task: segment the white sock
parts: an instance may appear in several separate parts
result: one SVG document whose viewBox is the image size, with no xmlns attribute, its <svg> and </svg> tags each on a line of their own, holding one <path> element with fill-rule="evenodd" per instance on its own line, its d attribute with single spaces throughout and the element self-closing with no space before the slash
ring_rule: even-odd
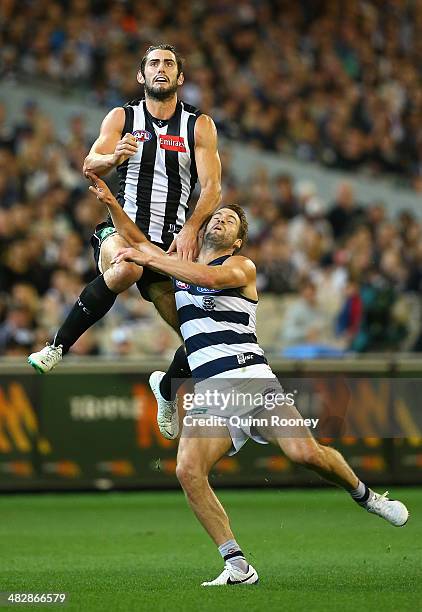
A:
<svg viewBox="0 0 422 612">
<path fill-rule="evenodd" d="M 249 565 L 246 560 L 242 551 L 237 543 L 234 539 L 230 539 L 218 547 L 220 553 L 224 560 L 232 565 L 241 571 L 247 573 Z"/>
</svg>

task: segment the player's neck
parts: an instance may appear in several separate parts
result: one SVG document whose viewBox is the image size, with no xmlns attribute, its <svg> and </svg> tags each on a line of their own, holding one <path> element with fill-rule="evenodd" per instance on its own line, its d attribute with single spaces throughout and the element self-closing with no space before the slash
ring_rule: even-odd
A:
<svg viewBox="0 0 422 612">
<path fill-rule="evenodd" d="M 203 246 L 200 251 L 197 259 L 198 263 L 207 264 L 221 257 L 233 254 L 231 249 L 224 249 L 220 250 L 214 249 L 208 249 Z"/>
<path fill-rule="evenodd" d="M 159 101 L 147 96 L 145 96 L 146 103 L 146 107 L 148 111 L 154 118 L 158 119 L 167 120 L 171 118 L 174 114 L 176 109 L 177 101 L 177 94 L 167 100 Z"/>
</svg>

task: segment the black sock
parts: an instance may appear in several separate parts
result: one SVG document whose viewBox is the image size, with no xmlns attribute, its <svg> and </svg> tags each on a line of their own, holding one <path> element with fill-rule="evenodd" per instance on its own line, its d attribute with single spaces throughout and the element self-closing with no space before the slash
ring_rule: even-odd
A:
<svg viewBox="0 0 422 612">
<path fill-rule="evenodd" d="M 96 322 L 104 316 L 111 308 L 116 300 L 117 295 L 107 287 L 102 274 L 85 287 L 63 324 L 58 331 L 54 339 L 54 346 L 63 345 L 63 354 L 68 352 L 70 348 L 83 333 Z"/>
<path fill-rule="evenodd" d="M 160 394 L 167 400 L 174 400 L 176 396 L 176 392 L 183 382 L 183 379 L 190 378 L 191 374 L 184 346 L 182 345 L 176 351 L 172 362 L 160 383 Z"/>
</svg>

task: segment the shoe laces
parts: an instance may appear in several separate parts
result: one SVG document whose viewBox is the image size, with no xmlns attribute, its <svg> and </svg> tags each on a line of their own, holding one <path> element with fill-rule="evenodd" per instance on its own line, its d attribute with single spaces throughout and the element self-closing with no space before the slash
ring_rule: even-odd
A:
<svg viewBox="0 0 422 612">
<path fill-rule="evenodd" d="M 61 354 L 63 346 L 62 345 L 58 345 L 57 347 L 48 343 L 46 343 L 46 349 L 44 357 L 46 359 L 49 361 L 55 361 L 57 358 L 57 350 L 59 349 L 60 356 Z"/>
<path fill-rule="evenodd" d="M 174 401 L 170 401 L 164 400 L 166 401 L 166 403 L 163 409 L 163 414 L 164 418 L 168 419 L 172 418 L 176 411 L 176 407 Z"/>
<path fill-rule="evenodd" d="M 372 504 L 374 509 L 379 510 L 380 510 L 383 505 L 385 501 L 390 501 L 388 497 L 389 493 L 388 490 L 381 495 L 377 495 L 377 497 Z"/>
</svg>

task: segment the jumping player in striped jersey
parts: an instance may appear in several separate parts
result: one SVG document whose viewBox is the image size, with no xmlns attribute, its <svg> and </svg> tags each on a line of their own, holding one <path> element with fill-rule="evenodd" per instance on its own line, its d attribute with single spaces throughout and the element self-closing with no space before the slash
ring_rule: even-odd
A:
<svg viewBox="0 0 422 612">
<path fill-rule="evenodd" d="M 89 188 L 107 205 L 117 229 L 134 248 L 121 249 L 115 257 L 116 262 L 127 261 L 150 267 L 175 278 L 177 308 L 190 367 L 194 376 L 200 379 L 195 388 L 221 389 L 230 387 L 230 381 L 240 393 L 253 389 L 265 397 L 268 391 L 282 390 L 266 361 L 255 335 L 255 313 L 257 298 L 255 266 L 250 259 L 236 255 L 247 236 L 247 223 L 243 210 L 235 205 L 221 206 L 206 224 L 197 262 L 180 261 L 148 243 L 140 231 L 125 214 L 103 182 L 92 176 L 94 186 Z M 177 457 L 177 475 L 193 511 L 218 548 L 225 563 L 223 572 L 214 581 L 202 583 L 206 586 L 254 584 L 258 582 L 258 573 L 247 561 L 231 529 L 227 514 L 208 483 L 208 472 L 225 453 L 235 454 L 250 437 L 260 443 L 274 442 L 293 461 L 312 469 L 330 482 L 345 489 L 359 505 L 396 526 L 403 526 L 409 517 L 405 504 L 374 492 L 361 482 L 340 453 L 333 448 L 319 444 L 305 425 L 300 424 L 301 416 L 291 403 L 276 407 L 270 414 L 298 421 L 283 433 L 279 428 L 258 421 L 269 411 L 264 408 L 248 406 L 244 415 L 256 417 L 259 424 L 231 423 L 230 415 L 239 411 L 239 406 L 230 405 L 226 412 L 207 403 L 205 408 L 190 411 L 189 424 L 185 416 Z M 221 420 L 216 428 L 203 423 L 206 416 L 218 416 Z"/>
<path fill-rule="evenodd" d="M 217 147 L 217 136 L 215 126 L 211 118 L 177 98 L 177 91 L 184 81 L 182 60 L 174 47 L 165 44 L 150 47 L 143 58 L 137 76 L 138 82 L 144 86 L 145 98 L 114 109 L 104 118 L 99 135 L 85 161 L 84 172 L 93 172 L 101 176 L 116 168 L 120 179 L 120 188 L 117 199 L 124 210 L 151 242 L 170 252 L 176 252 L 181 260 L 191 261 L 198 254 L 197 238 L 199 229 L 204 221 L 219 205 L 221 190 L 221 168 Z M 111 262 L 117 251 L 127 244 L 109 219 L 97 227 L 91 241 L 99 275 L 83 291 L 56 335 L 52 344 L 29 356 L 28 361 L 38 371 L 44 373 L 55 367 L 79 337 L 110 310 L 119 294 L 135 283 L 144 299 L 153 302 L 161 317 L 179 333 L 172 283 L 166 276 L 127 262 L 112 266 Z M 198 178 L 201 190 L 198 201 L 189 219 L 185 224 L 188 205 Z"/>
</svg>

